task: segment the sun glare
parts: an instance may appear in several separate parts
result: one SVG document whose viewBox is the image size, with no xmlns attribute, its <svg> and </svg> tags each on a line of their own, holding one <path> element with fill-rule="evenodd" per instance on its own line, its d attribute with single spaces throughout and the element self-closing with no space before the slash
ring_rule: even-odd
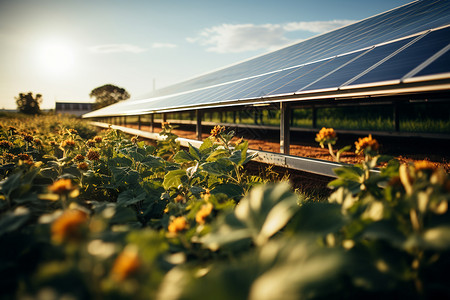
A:
<svg viewBox="0 0 450 300">
<path fill-rule="evenodd" d="M 74 52 L 72 47 L 68 43 L 59 42 L 53 41 L 55 42 L 48 42 L 43 44 L 39 47 L 38 56 L 39 61 L 40 65 L 45 71 L 59 74 L 68 71 L 73 67 L 74 63 Z"/>
</svg>

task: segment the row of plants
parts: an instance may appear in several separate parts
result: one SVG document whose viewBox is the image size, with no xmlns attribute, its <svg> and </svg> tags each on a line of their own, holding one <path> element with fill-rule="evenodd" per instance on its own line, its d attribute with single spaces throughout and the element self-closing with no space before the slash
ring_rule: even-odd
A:
<svg viewBox="0 0 450 300">
<path fill-rule="evenodd" d="M 136 137 L 128 138 L 118 131 L 109 130 L 82 138 L 79 131 L 91 132 L 84 123 L 40 117 L 26 124 L 13 120 L 2 120 L 0 131 L 0 276 L 1 298 L 10 298 L 141 299 L 286 299 L 338 297 L 344 298 L 381 297 L 441 298 L 450 296 L 447 271 L 450 263 L 450 222 L 448 208 L 450 197 L 450 177 L 445 171 L 428 162 L 405 165 L 377 153 L 378 143 L 369 136 L 356 142 L 357 152 L 364 156 L 363 163 L 336 169 L 337 178 L 328 185 L 335 190 L 327 201 L 312 201 L 294 192 L 286 182 L 271 183 L 260 177 L 245 174 L 245 164 L 254 157 L 247 153 L 248 143 L 218 125 L 198 148 L 181 149 L 169 124 L 165 123 L 160 134 L 166 138 L 152 146 Z M 316 137 L 325 146 L 337 138 L 329 128 Z M 370 172 L 380 164 L 384 165 L 379 172 Z"/>
</svg>

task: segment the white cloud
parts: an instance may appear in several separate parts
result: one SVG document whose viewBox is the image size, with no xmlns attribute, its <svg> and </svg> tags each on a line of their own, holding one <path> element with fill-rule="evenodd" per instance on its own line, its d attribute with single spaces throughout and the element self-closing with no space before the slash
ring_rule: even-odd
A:
<svg viewBox="0 0 450 300">
<path fill-rule="evenodd" d="M 187 41 L 194 43 L 199 43 L 200 45 L 207 46 L 207 51 L 221 53 L 240 52 L 257 50 L 262 49 L 268 49 L 273 47 L 277 47 L 288 42 L 288 41 L 284 36 L 284 29 L 279 25 L 267 24 L 263 25 L 245 24 L 239 24 L 235 25 L 231 24 L 222 24 L 222 25 L 204 29 L 197 38 L 188 38 Z"/>
<path fill-rule="evenodd" d="M 262 25 L 248 24 L 224 24 L 202 30 L 197 37 L 185 39 L 189 42 L 196 43 L 205 46 L 207 51 L 221 53 L 233 53 L 258 50 L 263 49 L 269 50 L 280 47 L 292 41 L 285 37 L 287 32 L 300 31 L 307 31 L 315 33 L 320 33 L 332 30 L 350 23 L 355 22 L 350 20 L 333 20 L 329 21 L 299 22 L 294 22 L 283 24 L 266 24 Z"/>
<path fill-rule="evenodd" d="M 321 33 L 329 31 L 350 24 L 356 21 L 350 20 L 332 20 L 330 21 L 322 21 L 300 22 L 291 22 L 284 25 L 283 28 L 287 31 L 307 31 L 315 33 Z"/>
<path fill-rule="evenodd" d="M 118 53 L 122 52 L 137 53 L 145 52 L 147 50 L 145 49 L 135 45 L 127 44 L 106 44 L 104 45 L 100 45 L 89 47 L 89 50 L 94 53 Z"/>
<path fill-rule="evenodd" d="M 169 43 L 153 43 L 152 46 L 152 48 L 174 48 L 179 47 L 175 44 Z"/>
</svg>

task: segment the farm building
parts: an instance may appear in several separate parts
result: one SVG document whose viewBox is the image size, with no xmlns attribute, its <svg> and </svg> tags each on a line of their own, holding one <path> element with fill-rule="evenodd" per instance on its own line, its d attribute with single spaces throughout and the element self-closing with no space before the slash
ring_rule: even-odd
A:
<svg viewBox="0 0 450 300">
<path fill-rule="evenodd" d="M 56 101 L 55 104 L 55 113 L 73 115 L 78 117 L 82 115 L 92 111 L 93 107 L 93 103 L 81 102 L 68 102 Z"/>
<path fill-rule="evenodd" d="M 418 133 L 408 130 L 403 117 L 405 113 L 416 114 L 418 118 L 428 117 L 432 119 L 437 117 L 427 115 L 427 110 L 436 111 L 441 119 L 449 121 L 450 78 L 450 1 L 416 1 L 346 26 L 247 60 L 152 92 L 142 99 L 131 99 L 85 114 L 84 118 L 106 123 L 123 124 L 148 124 L 152 129 L 168 119 L 174 123 L 189 125 L 195 129 L 197 139 L 201 139 L 205 127 L 218 123 L 249 130 L 263 136 L 279 136 L 280 153 L 289 154 L 292 133 L 313 130 L 328 125 L 322 120 L 325 110 L 329 114 L 345 114 L 349 111 L 359 114 L 380 114 L 379 123 L 375 129 L 390 135 L 413 135 Z M 441 131 L 419 134 L 424 137 L 450 138 L 446 126 Z M 375 130 L 361 123 L 356 125 L 358 129 Z"/>
</svg>

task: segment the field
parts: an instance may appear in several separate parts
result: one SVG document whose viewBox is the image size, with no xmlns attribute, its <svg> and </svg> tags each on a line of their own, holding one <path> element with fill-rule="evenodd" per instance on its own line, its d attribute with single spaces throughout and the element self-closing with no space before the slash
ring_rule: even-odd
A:
<svg viewBox="0 0 450 300">
<path fill-rule="evenodd" d="M 285 180 L 266 174 L 250 175 L 245 168 L 252 157 L 247 153 L 248 143 L 217 125 L 199 148 L 181 149 L 169 123 L 164 124 L 161 134 L 167 138 L 153 146 L 112 129 L 99 132 L 79 120 L 50 116 L 29 119 L 2 117 L 0 125 L 0 299 L 217 299 L 321 299 L 335 297 L 347 299 L 376 298 L 444 299 L 450 297 L 448 270 L 450 266 L 450 214 L 447 207 L 450 196 L 450 175 L 430 162 L 403 163 L 378 153 L 379 145 L 369 137 L 363 137 L 355 144 L 362 163 L 334 170 L 339 177 L 328 185 L 333 191 L 327 199 L 316 199 L 292 189 Z M 335 141 L 332 129 L 318 133 L 317 142 L 327 147 Z M 379 175 L 368 172 L 376 166 L 383 166 Z"/>
</svg>

